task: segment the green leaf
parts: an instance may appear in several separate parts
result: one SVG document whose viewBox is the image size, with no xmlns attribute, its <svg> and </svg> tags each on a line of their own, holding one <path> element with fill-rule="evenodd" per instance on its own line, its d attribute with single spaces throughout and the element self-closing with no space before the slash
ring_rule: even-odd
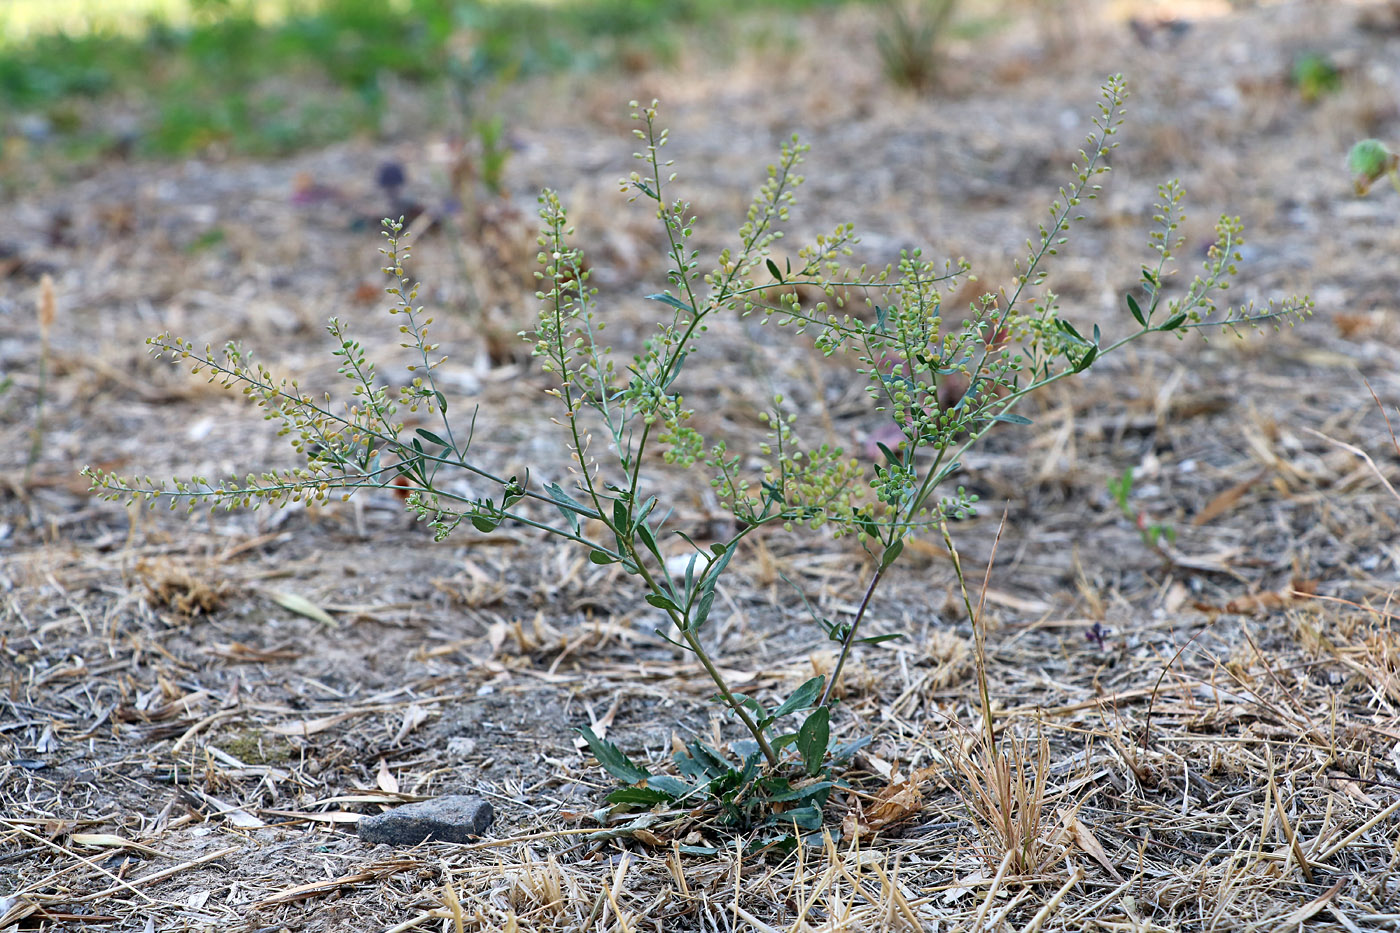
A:
<svg viewBox="0 0 1400 933">
<path fill-rule="evenodd" d="M 671 802 L 674 796 L 664 791 L 647 787 L 640 787 L 628 786 L 615 789 L 604 798 L 606 802 L 634 807 L 642 807 L 649 808 L 658 804 Z"/>
<path fill-rule="evenodd" d="M 824 676 L 819 675 L 804 682 L 781 704 L 772 713 L 772 717 L 776 719 L 797 710 L 809 708 L 813 706 L 824 684 Z"/>
<path fill-rule="evenodd" d="M 886 641 L 895 640 L 905 637 L 905 633 L 896 632 L 888 634 L 869 636 L 856 639 L 856 643 L 867 645 L 877 645 Z"/>
<path fill-rule="evenodd" d="M 668 794 L 671 799 L 683 798 L 698 789 L 673 776 L 667 775 L 654 775 L 646 779 L 646 787 Z"/>
<path fill-rule="evenodd" d="M 651 553 L 659 557 L 659 550 L 653 534 L 648 526 L 643 522 L 639 522 L 635 528 L 637 536 L 641 541 L 644 547 Z"/>
<path fill-rule="evenodd" d="M 767 268 L 771 275 L 781 284 L 783 281 L 783 275 L 778 267 L 771 258 L 766 260 Z"/>
<path fill-rule="evenodd" d="M 477 530 L 483 533 L 489 533 L 495 530 L 500 522 L 483 515 L 478 514 L 471 516 L 471 523 Z"/>
<path fill-rule="evenodd" d="M 448 405 L 444 394 L 440 391 L 435 391 L 434 394 L 439 407 L 440 412 L 445 415 L 448 409 Z"/>
<path fill-rule="evenodd" d="M 689 601 L 693 592 L 694 584 L 694 573 L 699 554 L 697 553 L 691 555 L 687 563 L 683 580 L 683 591 Z"/>
<path fill-rule="evenodd" d="M 1146 319 L 1137 301 L 1131 294 L 1126 295 L 1126 301 L 1129 311 L 1137 322 L 1142 326 L 1146 326 Z"/>
<path fill-rule="evenodd" d="M 693 314 L 695 310 L 690 305 L 671 295 L 666 293 L 656 293 L 645 296 L 648 300 L 658 301 L 679 310 Z"/>
<path fill-rule="evenodd" d="M 992 416 L 990 420 L 994 422 L 1002 422 L 1020 425 L 1032 425 L 1033 421 L 1026 417 L 1012 413 L 1007 413 L 1003 412 Z"/>
<path fill-rule="evenodd" d="M 547 483 L 543 485 L 545 490 L 568 523 L 574 534 L 578 534 L 580 527 L 580 514 L 593 515 L 592 511 L 570 496 L 557 483 Z"/>
<path fill-rule="evenodd" d="M 706 622 L 714 601 L 714 588 L 707 588 L 696 604 L 691 623 L 692 630 L 698 631 Z"/>
<path fill-rule="evenodd" d="M 881 571 L 888 569 L 899 556 L 904 547 L 904 540 L 901 538 L 897 538 L 887 546 L 882 554 L 880 566 Z"/>
<path fill-rule="evenodd" d="M 589 558 L 592 563 L 605 565 L 615 563 L 617 559 L 603 551 L 595 549 L 589 553 Z"/>
<path fill-rule="evenodd" d="M 683 351 L 676 356 L 674 363 L 671 366 L 669 374 L 661 388 L 666 392 L 679 376 L 688 355 L 688 351 Z"/>
<path fill-rule="evenodd" d="M 814 831 L 820 829 L 823 819 L 821 808 L 814 806 L 808 806 L 795 809 L 776 814 L 765 821 L 765 825 L 789 827 L 795 825 L 799 830 Z"/>
<path fill-rule="evenodd" d="M 578 731 L 588 744 L 590 750 L 603 768 L 615 778 L 627 784 L 635 784 L 646 780 L 652 776 L 648 770 L 633 763 L 615 744 L 600 738 L 588 727 L 582 727 Z"/>
<path fill-rule="evenodd" d="M 852 757 L 854 753 L 872 742 L 872 736 L 866 735 L 845 743 L 841 743 L 831 747 L 830 752 L 833 763 L 840 763 Z"/>
<path fill-rule="evenodd" d="M 1062 331 L 1081 344 L 1088 343 L 1077 330 L 1069 321 L 1062 319 L 1056 319 L 1056 324 Z"/>
<path fill-rule="evenodd" d="M 797 747 L 809 775 L 815 776 L 821 769 L 827 749 L 829 738 L 829 707 L 823 706 L 815 709 L 802 724 L 798 734 Z"/>
<path fill-rule="evenodd" d="M 772 803 L 787 802 L 806 799 L 819 795 L 835 786 L 835 781 L 821 781 L 801 787 L 788 789 L 788 790 L 773 794 L 766 799 Z"/>
<path fill-rule="evenodd" d="M 1091 366 L 1097 357 L 1100 349 L 1096 346 L 1089 347 L 1089 349 L 1075 366 L 1073 371 L 1076 373 L 1082 372 Z"/>
<path fill-rule="evenodd" d="M 1178 313 L 1161 325 L 1156 330 L 1163 332 L 1167 332 L 1175 330 L 1181 326 L 1186 321 L 1187 315 L 1184 313 Z"/>
<path fill-rule="evenodd" d="M 680 613 L 680 609 L 673 600 L 663 595 L 655 593 L 650 593 L 645 596 L 645 601 L 656 607 L 667 611 Z"/>
<path fill-rule="evenodd" d="M 630 513 L 627 504 L 620 499 L 613 499 L 613 512 L 614 530 L 619 535 L 625 535 L 631 530 Z"/>
<path fill-rule="evenodd" d="M 422 428 L 417 428 L 416 432 L 419 436 L 431 443 L 436 444 L 450 451 L 453 450 L 452 445 L 434 433 Z"/>
</svg>

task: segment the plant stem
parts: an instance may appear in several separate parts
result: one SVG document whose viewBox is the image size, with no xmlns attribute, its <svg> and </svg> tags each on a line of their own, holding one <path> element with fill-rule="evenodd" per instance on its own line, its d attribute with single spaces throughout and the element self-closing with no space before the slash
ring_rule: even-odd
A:
<svg viewBox="0 0 1400 933">
<path fill-rule="evenodd" d="M 735 696 L 720 671 L 714 664 L 701 644 L 697 635 L 687 623 L 686 617 L 667 608 L 667 615 L 690 649 L 694 653 L 717 688 L 722 699 L 737 716 L 746 729 L 754 738 L 770 767 L 775 768 L 781 763 L 763 731 Z M 632 545 L 632 559 L 638 568 L 637 572 L 651 592 L 663 596 L 668 595 L 643 563 L 641 556 Z M 729 542 L 728 547 L 737 545 L 738 537 Z M 629 537 L 627 544 L 633 545 Z"/>
<path fill-rule="evenodd" d="M 681 634 L 697 657 L 718 689 L 723 700 L 737 715 L 745 727 L 753 736 L 770 767 L 776 768 L 780 763 L 778 756 L 769 743 L 763 731 L 733 694 L 721 673 L 715 666 L 701 646 L 697 637 L 689 628 L 680 628 Z"/>
<path fill-rule="evenodd" d="M 879 567 L 872 577 L 852 623 L 842 640 L 842 647 L 832 672 L 827 681 L 817 705 L 826 707 L 854 643 L 855 639 L 873 595 L 884 573 L 884 567 Z"/>
</svg>

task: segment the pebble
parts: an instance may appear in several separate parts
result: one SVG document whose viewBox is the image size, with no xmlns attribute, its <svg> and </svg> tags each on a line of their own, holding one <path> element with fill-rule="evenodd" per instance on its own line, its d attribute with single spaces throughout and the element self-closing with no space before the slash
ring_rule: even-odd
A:
<svg viewBox="0 0 1400 933">
<path fill-rule="evenodd" d="M 494 821 L 494 812 L 490 803 L 483 798 L 465 795 L 451 795 L 401 806 L 385 813 L 361 818 L 356 825 L 358 834 L 365 842 L 398 845 L 416 845 L 426 841 L 469 842 L 480 836 Z"/>
</svg>

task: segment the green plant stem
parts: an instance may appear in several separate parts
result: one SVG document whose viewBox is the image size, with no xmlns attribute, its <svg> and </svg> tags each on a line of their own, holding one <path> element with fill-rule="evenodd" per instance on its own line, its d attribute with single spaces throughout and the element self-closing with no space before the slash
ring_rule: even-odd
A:
<svg viewBox="0 0 1400 933">
<path fill-rule="evenodd" d="M 843 640 L 837 661 L 825 685 L 817 705 L 822 706 L 827 705 L 849 655 L 874 593 L 882 578 L 885 568 L 878 566 L 872 577 L 855 616 Z"/>
<path fill-rule="evenodd" d="M 48 341 L 46 336 L 42 342 L 38 366 L 38 385 L 35 406 L 35 423 L 32 434 L 31 444 L 26 463 L 22 484 L 26 487 L 30 481 L 34 465 L 38 460 L 43 447 L 44 431 L 44 412 L 47 382 Z"/>
<path fill-rule="evenodd" d="M 668 609 L 666 614 L 712 680 L 726 705 L 735 713 L 749 733 L 753 736 L 770 767 L 777 768 L 781 761 L 763 731 L 735 696 L 721 673 L 710 658 L 684 615 Z M 651 592 L 660 595 L 666 595 L 666 591 L 644 565 L 633 546 L 632 557 L 637 566 L 637 572 Z M 728 547 L 735 547 L 743 534 L 729 541 Z"/>
</svg>

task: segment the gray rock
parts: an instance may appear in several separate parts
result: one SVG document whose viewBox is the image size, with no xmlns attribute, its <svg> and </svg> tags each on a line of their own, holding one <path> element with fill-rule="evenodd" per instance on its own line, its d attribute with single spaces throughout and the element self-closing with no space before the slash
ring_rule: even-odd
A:
<svg viewBox="0 0 1400 933">
<path fill-rule="evenodd" d="M 464 795 L 451 795 L 401 806 L 385 813 L 361 818 L 356 825 L 358 834 L 365 842 L 398 845 L 416 845 L 424 841 L 469 842 L 482 834 L 494 821 L 494 812 L 490 803 L 483 798 Z"/>
</svg>

